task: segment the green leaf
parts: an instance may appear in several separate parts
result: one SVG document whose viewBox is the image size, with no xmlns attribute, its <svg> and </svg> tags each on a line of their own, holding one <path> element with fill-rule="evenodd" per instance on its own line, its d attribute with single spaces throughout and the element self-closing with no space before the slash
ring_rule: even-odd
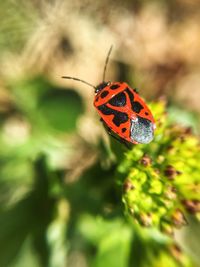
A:
<svg viewBox="0 0 200 267">
<path fill-rule="evenodd" d="M 97 252 L 92 263 L 92 267 L 102 267 L 106 266 L 113 267 L 124 267 L 128 266 L 128 260 L 129 250 L 131 239 L 131 235 L 132 231 L 130 227 L 121 220 L 120 219 L 104 220 L 103 218 L 99 217 L 96 218 L 88 215 L 86 215 L 81 218 L 79 226 L 80 231 L 84 237 L 94 245 L 96 246 Z"/>
<path fill-rule="evenodd" d="M 77 120 L 77 119 L 83 112 L 83 104 L 81 98 L 76 92 L 71 90 L 66 90 L 58 89 L 50 92 L 44 96 L 41 100 L 39 104 L 39 109 L 41 113 L 43 116 L 54 129 L 61 131 L 68 131 L 70 132 L 74 130 L 76 126 Z"/>
<path fill-rule="evenodd" d="M 32 219 L 30 216 L 29 211 L 28 213 L 30 206 L 30 199 L 29 197 L 25 199 L 24 199 L 18 203 L 11 209 L 7 211 L 1 213 L 0 218 L 0 252 L 1 250 L 0 259 L 0 266 L 4 266 L 5 267 L 7 266 L 13 261 L 17 254 L 20 250 L 23 243 L 28 234 L 29 231 L 32 226 Z"/>
<path fill-rule="evenodd" d="M 38 267 L 40 266 L 39 263 L 36 252 L 33 249 L 31 245 L 31 241 L 30 238 L 27 238 L 23 244 L 20 252 L 16 259 L 8 266 L 11 267 Z"/>
</svg>

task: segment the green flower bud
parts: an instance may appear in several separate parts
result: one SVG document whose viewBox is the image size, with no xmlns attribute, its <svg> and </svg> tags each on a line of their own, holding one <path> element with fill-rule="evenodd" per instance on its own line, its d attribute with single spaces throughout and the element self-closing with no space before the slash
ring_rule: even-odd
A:
<svg viewBox="0 0 200 267">
<path fill-rule="evenodd" d="M 151 226 L 156 227 L 169 234 L 173 234 L 173 227 L 179 227 L 187 224 L 184 214 L 188 212 L 194 214 L 198 219 L 200 216 L 200 175 L 200 147 L 198 138 L 192 134 L 191 128 L 184 128 L 177 125 L 171 125 L 168 119 L 163 102 L 151 104 L 152 110 L 156 120 L 157 127 L 154 140 L 150 144 L 140 145 L 135 145 L 132 150 L 127 152 L 124 160 L 118 168 L 118 176 L 120 181 L 121 174 L 126 178 L 123 183 L 123 201 L 127 215 L 134 221 L 144 226 Z"/>
</svg>

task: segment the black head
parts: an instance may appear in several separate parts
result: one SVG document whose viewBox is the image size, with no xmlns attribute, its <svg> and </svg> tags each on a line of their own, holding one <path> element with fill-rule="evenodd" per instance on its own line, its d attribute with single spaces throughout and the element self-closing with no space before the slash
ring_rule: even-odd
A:
<svg viewBox="0 0 200 267">
<path fill-rule="evenodd" d="M 100 83 L 97 87 L 96 85 L 95 91 L 95 94 L 99 93 L 99 92 L 105 88 L 106 86 L 110 84 L 110 80 L 109 82 L 104 82 Z"/>
</svg>

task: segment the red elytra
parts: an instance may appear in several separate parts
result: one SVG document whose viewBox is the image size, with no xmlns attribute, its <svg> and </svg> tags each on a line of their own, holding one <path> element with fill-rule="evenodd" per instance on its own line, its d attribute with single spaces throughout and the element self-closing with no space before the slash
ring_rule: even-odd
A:
<svg viewBox="0 0 200 267">
<path fill-rule="evenodd" d="M 136 90 L 137 89 L 132 89 L 129 85 L 124 82 L 105 82 L 104 79 L 107 65 L 110 53 L 111 54 L 112 46 L 109 51 L 107 56 L 106 61 L 104 68 L 103 78 L 103 82 L 96 87 L 87 82 L 84 81 L 77 78 L 67 76 L 63 76 L 63 78 L 72 79 L 85 83 L 95 89 L 94 105 L 98 112 L 104 125 L 110 134 L 117 139 L 125 144 L 129 143 L 136 144 L 140 143 L 145 144 L 151 142 L 153 138 L 155 126 L 155 121 L 152 114 L 150 110 L 144 101 L 139 95 Z"/>
<path fill-rule="evenodd" d="M 150 110 L 145 103 L 134 89 L 133 89 L 124 82 L 120 83 L 120 82 L 109 82 L 104 84 L 104 88 L 101 83 L 99 86 L 102 89 L 98 90 L 98 85 L 97 88 L 96 93 L 94 101 L 94 105 L 103 121 L 109 128 L 113 132 L 118 136 L 128 142 L 136 144 L 141 143 L 149 143 L 153 138 L 153 134 L 155 127 L 155 122 L 152 114 Z"/>
</svg>

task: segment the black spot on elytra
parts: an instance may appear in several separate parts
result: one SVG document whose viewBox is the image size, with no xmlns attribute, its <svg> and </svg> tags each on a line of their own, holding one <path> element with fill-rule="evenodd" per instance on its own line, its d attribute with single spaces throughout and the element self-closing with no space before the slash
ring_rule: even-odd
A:
<svg viewBox="0 0 200 267">
<path fill-rule="evenodd" d="M 143 108 L 143 106 L 138 102 L 136 101 L 132 103 L 132 108 L 134 112 L 139 113 L 140 113 L 140 112 Z"/>
<path fill-rule="evenodd" d="M 127 93 L 131 102 L 131 104 L 134 100 L 134 95 L 128 87 L 124 90 L 127 92 Z"/>
<path fill-rule="evenodd" d="M 112 85 L 111 84 L 110 89 L 116 89 L 120 87 L 120 85 L 116 84 Z"/>
<path fill-rule="evenodd" d="M 144 108 L 138 101 L 134 101 L 134 95 L 132 91 L 128 88 L 125 89 L 127 90 L 125 90 L 129 96 L 130 102 L 131 102 L 132 110 L 136 113 L 140 113 L 140 111 Z"/>
<path fill-rule="evenodd" d="M 110 93 L 108 91 L 103 91 L 100 96 L 102 97 L 100 98 L 104 98 Z"/>
<path fill-rule="evenodd" d="M 126 128 L 122 128 L 122 132 L 123 134 L 126 130 Z"/>
<path fill-rule="evenodd" d="M 124 122 L 128 121 L 128 115 L 126 113 L 114 110 L 106 106 L 106 104 L 104 104 L 98 107 L 98 109 L 105 115 L 112 115 L 113 113 L 114 117 L 113 120 L 112 120 L 114 124 L 118 127 L 121 125 L 119 124 L 126 123 Z"/>
<path fill-rule="evenodd" d="M 148 112 L 144 112 L 146 113 L 144 114 L 148 116 L 150 114 Z"/>
<path fill-rule="evenodd" d="M 120 107 L 125 106 L 126 102 L 126 96 L 124 92 L 122 92 L 118 94 L 111 99 L 110 99 L 108 103 L 112 105 L 113 106 L 115 106 Z"/>
<path fill-rule="evenodd" d="M 128 119 L 128 115 L 126 113 L 118 112 L 119 113 L 115 115 L 113 119 L 113 123 L 117 126 L 118 126 L 119 128 L 120 124 L 125 123 Z"/>
<path fill-rule="evenodd" d="M 109 115 L 114 114 L 114 110 L 113 110 L 110 108 L 105 105 L 107 104 L 104 104 L 98 107 L 98 109 L 105 115 Z"/>
</svg>

